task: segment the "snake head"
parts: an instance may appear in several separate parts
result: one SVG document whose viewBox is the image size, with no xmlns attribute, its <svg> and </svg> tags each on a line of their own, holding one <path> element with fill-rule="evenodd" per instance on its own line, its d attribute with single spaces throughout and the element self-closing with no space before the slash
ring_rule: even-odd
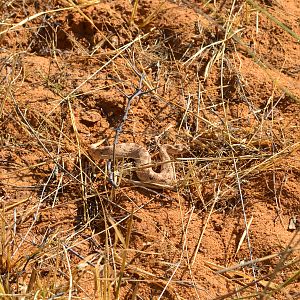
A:
<svg viewBox="0 0 300 300">
<path fill-rule="evenodd" d="M 181 152 L 185 149 L 184 145 L 180 144 L 171 145 L 169 144 L 167 145 L 165 146 L 167 146 L 167 150 L 169 153 L 176 154 Z"/>
<path fill-rule="evenodd" d="M 184 151 L 185 148 L 183 144 L 175 144 L 174 146 L 177 152 L 181 152 Z"/>
</svg>

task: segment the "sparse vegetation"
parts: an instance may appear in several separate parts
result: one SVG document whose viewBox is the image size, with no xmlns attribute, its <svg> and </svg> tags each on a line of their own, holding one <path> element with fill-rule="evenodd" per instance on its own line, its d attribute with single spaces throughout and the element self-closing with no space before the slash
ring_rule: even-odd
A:
<svg viewBox="0 0 300 300">
<path fill-rule="evenodd" d="M 300 9 L 296 0 L 286 2 L 276 1 L 138 1 L 13 0 L 0 2 L 0 248 L 0 299 L 288 299 L 298 299 L 300 295 L 299 227 L 300 209 L 300 130 L 299 19 Z M 159 173 L 158 144 L 182 144 L 186 150 L 174 160 L 177 178 L 174 188 L 156 189 L 137 182 L 136 167 L 131 160 L 116 160 L 110 168 L 105 161 L 94 162 L 88 155 L 89 145 L 100 141 L 105 145 L 132 141 L 147 148 L 157 163 L 153 166 Z"/>
</svg>

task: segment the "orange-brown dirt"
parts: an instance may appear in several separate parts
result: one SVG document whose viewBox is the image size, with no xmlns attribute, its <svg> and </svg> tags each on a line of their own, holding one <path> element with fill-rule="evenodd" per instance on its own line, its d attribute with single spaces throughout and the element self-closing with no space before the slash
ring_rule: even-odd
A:
<svg viewBox="0 0 300 300">
<path fill-rule="evenodd" d="M 298 0 L 256 1 L 262 11 L 250 1 L 164 1 L 156 0 L 134 1 L 37 1 L 1 1 L 0 52 L 0 188 L 1 228 L 0 294 L 24 294 L 27 299 L 92 299 L 236 299 L 243 296 L 265 299 L 270 292 L 270 299 L 300 299 L 299 269 L 300 167 L 300 44 L 300 5 Z M 130 180 L 137 180 L 131 161 L 121 161 L 115 166 L 122 174 L 117 188 L 113 188 L 106 176 L 106 161 L 92 162 L 87 153 L 89 144 L 104 140 L 104 145 L 111 145 L 124 115 L 127 103 L 141 82 L 144 95 L 133 99 L 117 142 L 134 142 L 144 146 L 157 158 L 156 136 L 161 143 L 183 144 L 186 150 L 178 156 L 175 164 L 178 182 L 173 189 L 160 190 L 134 185 Z M 260 261 L 220 274 L 215 272 L 252 260 Z M 287 26 L 279 26 L 268 14 Z"/>
</svg>

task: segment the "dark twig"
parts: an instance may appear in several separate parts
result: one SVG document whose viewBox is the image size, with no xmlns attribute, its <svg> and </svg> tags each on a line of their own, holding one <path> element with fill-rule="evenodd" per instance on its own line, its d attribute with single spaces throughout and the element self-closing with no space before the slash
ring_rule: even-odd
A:
<svg viewBox="0 0 300 300">
<path fill-rule="evenodd" d="M 126 96 L 128 99 L 126 107 L 125 112 L 121 121 L 118 127 L 115 129 L 116 133 L 114 141 L 114 148 L 117 143 L 118 143 L 118 139 L 124 125 L 128 117 L 128 114 L 132 103 L 134 99 L 134 98 L 139 97 L 148 92 L 143 92 L 142 89 L 142 83 L 145 76 L 146 75 L 142 74 L 139 82 L 139 86 L 137 87 L 135 92 L 129 96 Z"/>
<path fill-rule="evenodd" d="M 142 89 L 143 81 L 145 77 L 145 74 L 140 75 L 140 77 L 139 84 L 134 93 L 130 95 L 129 96 L 125 95 L 128 100 L 127 103 L 123 117 L 119 125 L 118 126 L 115 130 L 116 134 L 115 135 L 113 146 L 113 160 L 112 158 L 113 163 L 109 162 L 108 165 L 109 181 L 115 189 L 117 185 L 114 178 L 115 178 L 115 160 L 116 162 L 115 152 L 116 146 L 118 142 L 119 137 L 122 131 L 124 125 L 128 117 L 129 112 L 133 101 L 136 97 L 140 98 L 143 95 L 152 91 L 152 89 L 144 92 Z"/>
</svg>

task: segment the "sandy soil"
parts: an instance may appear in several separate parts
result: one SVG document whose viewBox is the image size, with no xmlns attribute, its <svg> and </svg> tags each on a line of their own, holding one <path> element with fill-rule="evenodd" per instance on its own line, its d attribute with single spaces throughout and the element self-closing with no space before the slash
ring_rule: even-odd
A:
<svg viewBox="0 0 300 300">
<path fill-rule="evenodd" d="M 297 299 L 300 295 L 299 269 L 300 169 L 300 44 L 300 5 L 298 0 L 253 1 L 165 1 L 153 0 L 135 1 L 37 1 L 1 1 L 0 52 L 0 197 L 1 217 L 0 294 L 25 294 L 24 299 L 63 299 L 198 299 L 235 299 L 246 296 L 267 299 Z M 112 144 L 131 95 L 140 87 L 145 94 L 133 99 L 118 142 L 133 142 L 144 146 L 159 160 L 156 138 L 163 144 L 184 144 L 184 152 L 176 156 L 177 181 L 173 189 L 160 190 L 136 185 L 131 181 L 138 181 L 132 160 L 119 160 L 115 167 L 121 175 L 117 189 L 113 187 L 107 177 L 106 161 L 92 162 L 87 153 L 89 144 L 104 140 L 105 145 Z M 221 274 L 215 272 L 252 260 L 259 261 Z"/>
</svg>

